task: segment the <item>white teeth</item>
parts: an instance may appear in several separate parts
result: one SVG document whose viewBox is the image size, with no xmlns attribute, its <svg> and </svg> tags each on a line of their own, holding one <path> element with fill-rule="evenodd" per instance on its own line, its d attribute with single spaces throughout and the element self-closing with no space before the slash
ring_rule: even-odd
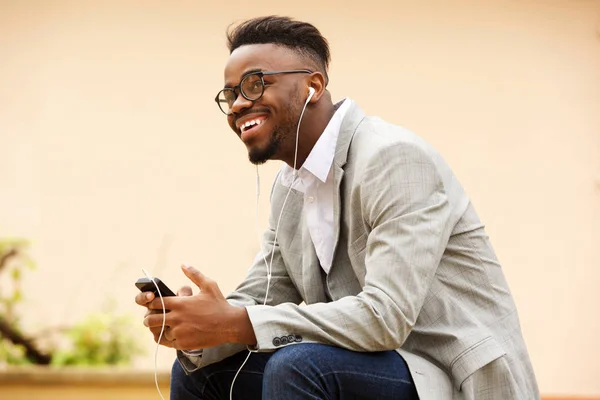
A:
<svg viewBox="0 0 600 400">
<path fill-rule="evenodd" d="M 250 120 L 240 126 L 240 131 L 243 132 L 253 125 L 258 125 L 262 123 L 264 121 L 262 120 Z"/>
</svg>

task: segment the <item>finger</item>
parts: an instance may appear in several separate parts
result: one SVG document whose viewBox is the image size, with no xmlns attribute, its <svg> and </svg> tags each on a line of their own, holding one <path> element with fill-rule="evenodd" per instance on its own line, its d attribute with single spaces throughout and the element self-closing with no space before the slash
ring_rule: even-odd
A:
<svg viewBox="0 0 600 400">
<path fill-rule="evenodd" d="M 176 344 L 177 346 L 177 340 L 169 341 L 163 337 L 161 340 L 161 345 L 165 346 L 170 348 L 177 349 Z"/>
<path fill-rule="evenodd" d="M 163 313 L 162 309 L 158 310 L 153 310 L 148 308 L 148 309 L 145 315 L 143 316 L 145 317 L 149 315 L 157 314 L 161 314 Z"/>
<path fill-rule="evenodd" d="M 164 311 L 169 312 L 174 306 L 173 302 L 172 300 L 176 298 L 172 296 L 167 296 L 169 297 L 162 297 L 162 299 L 159 297 L 156 298 L 151 302 L 147 304 L 148 309 L 153 310 L 155 310 L 161 313 Z"/>
<path fill-rule="evenodd" d="M 214 281 L 213 281 L 207 277 L 194 267 L 186 265 L 182 265 L 181 267 L 184 273 L 192 282 L 196 284 L 201 291 L 208 292 L 214 292 Z"/>
<path fill-rule="evenodd" d="M 159 343 L 164 346 L 168 347 L 175 348 L 176 341 L 172 334 L 170 327 L 165 327 L 164 331 L 159 328 L 155 328 L 151 329 L 154 334 L 155 338 L 155 342 Z M 163 332 L 161 337 L 161 331 Z M 159 341 L 160 338 L 160 343 Z"/>
<path fill-rule="evenodd" d="M 175 345 L 176 341 L 171 341 L 166 338 L 164 332 L 161 338 L 160 333 L 160 329 L 156 330 L 153 330 L 154 338 L 155 342 L 167 347 L 174 348 L 174 343 Z M 159 341 L 160 338 L 160 343 Z"/>
<path fill-rule="evenodd" d="M 174 340 L 173 339 L 172 335 L 170 335 L 170 330 L 169 328 L 165 328 L 163 332 L 163 333 L 162 337 L 166 339 L 166 340 L 170 342 Z M 159 333 L 160 335 L 160 332 Z"/>
<path fill-rule="evenodd" d="M 154 298 L 155 297 L 153 292 L 142 292 L 137 294 L 135 298 L 135 302 L 139 305 L 143 306 L 147 306 L 149 302 L 151 302 Z"/>
<path fill-rule="evenodd" d="M 182 286 L 177 293 L 178 296 L 192 296 L 193 294 L 192 288 L 188 286 Z"/>
<path fill-rule="evenodd" d="M 152 329 L 155 328 L 161 329 L 164 323 L 165 327 L 169 325 L 168 322 L 168 314 L 167 314 L 159 313 L 161 314 L 156 314 L 146 315 L 143 322 L 145 326 Z"/>
<path fill-rule="evenodd" d="M 154 328 L 150 328 L 150 330 L 152 333 L 154 337 L 155 342 L 157 342 L 161 332 L 162 328 L 163 327 L 152 327 Z M 164 337 L 164 332 L 163 335 Z"/>
</svg>

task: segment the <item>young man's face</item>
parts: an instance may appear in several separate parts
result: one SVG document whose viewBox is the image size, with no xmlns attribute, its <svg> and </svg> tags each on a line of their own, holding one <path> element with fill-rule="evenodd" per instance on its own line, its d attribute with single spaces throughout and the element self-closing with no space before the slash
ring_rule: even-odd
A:
<svg viewBox="0 0 600 400">
<path fill-rule="evenodd" d="M 284 159 L 293 156 L 297 124 L 304 100 L 301 94 L 306 92 L 306 80 L 309 74 L 302 73 L 263 75 L 264 91 L 261 98 L 254 101 L 247 100 L 240 93 L 231 107 L 232 114 L 227 117 L 230 126 L 247 147 L 250 161 L 255 164 L 261 164 L 270 159 Z M 226 65 L 224 75 L 226 87 L 232 87 L 240 84 L 241 80 L 251 72 L 261 71 L 263 72 L 308 69 L 301 57 L 289 49 L 271 44 L 256 44 L 242 46 L 233 51 Z M 246 126 L 249 121 L 251 126 Z"/>
</svg>

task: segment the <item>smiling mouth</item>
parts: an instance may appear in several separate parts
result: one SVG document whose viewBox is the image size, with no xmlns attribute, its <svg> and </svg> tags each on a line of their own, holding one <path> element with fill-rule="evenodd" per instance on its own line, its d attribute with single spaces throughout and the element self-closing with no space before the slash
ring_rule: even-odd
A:
<svg viewBox="0 0 600 400">
<path fill-rule="evenodd" d="M 240 133 L 243 133 L 251 130 L 258 127 L 260 125 L 267 119 L 265 118 L 261 118 L 259 119 L 255 119 L 248 121 L 241 126 L 240 127 Z"/>
</svg>

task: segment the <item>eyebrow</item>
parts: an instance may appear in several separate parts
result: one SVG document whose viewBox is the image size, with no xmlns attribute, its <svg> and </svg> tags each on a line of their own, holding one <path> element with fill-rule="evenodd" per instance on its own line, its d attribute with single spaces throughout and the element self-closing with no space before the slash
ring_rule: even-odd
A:
<svg viewBox="0 0 600 400">
<path fill-rule="evenodd" d="M 264 71 L 263 69 L 259 68 L 252 68 L 254 69 L 245 70 L 247 71 L 243 72 L 239 82 L 245 78 L 243 77 L 245 77 L 250 74 Z M 224 87 L 225 88 L 230 88 L 234 86 L 235 85 L 228 84 L 226 83 Z"/>
</svg>

